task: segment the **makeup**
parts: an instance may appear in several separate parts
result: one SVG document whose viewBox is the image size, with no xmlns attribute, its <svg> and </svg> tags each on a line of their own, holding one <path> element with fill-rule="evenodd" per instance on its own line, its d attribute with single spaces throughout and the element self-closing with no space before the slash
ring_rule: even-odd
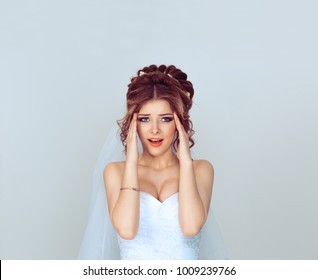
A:
<svg viewBox="0 0 318 280">
<path fill-rule="evenodd" d="M 148 140 L 151 146 L 156 147 L 162 146 L 161 145 L 163 141 L 163 139 L 159 138 L 152 138 L 148 139 Z"/>
</svg>

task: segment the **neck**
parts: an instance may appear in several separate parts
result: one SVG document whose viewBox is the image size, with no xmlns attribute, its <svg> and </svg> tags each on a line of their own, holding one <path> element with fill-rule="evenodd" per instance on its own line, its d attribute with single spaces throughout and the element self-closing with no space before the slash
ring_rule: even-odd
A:
<svg viewBox="0 0 318 280">
<path fill-rule="evenodd" d="M 147 153 L 143 153 L 139 158 L 139 164 L 145 166 L 155 169 L 161 169 L 172 166 L 178 163 L 179 162 L 177 157 L 173 151 L 171 149 L 170 151 L 162 155 L 158 156 L 154 156 Z"/>
</svg>

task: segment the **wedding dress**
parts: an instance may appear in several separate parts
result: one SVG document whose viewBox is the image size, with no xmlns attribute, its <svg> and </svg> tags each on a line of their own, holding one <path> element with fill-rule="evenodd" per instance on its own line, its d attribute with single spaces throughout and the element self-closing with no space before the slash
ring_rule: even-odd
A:
<svg viewBox="0 0 318 280">
<path fill-rule="evenodd" d="M 113 127 L 107 138 L 97 163 L 93 178 L 93 187 L 88 221 L 78 257 L 80 259 L 141 259 L 145 260 L 156 259 L 175 259 L 179 260 L 188 259 L 228 259 L 227 251 L 211 209 L 206 222 L 201 231 L 195 237 L 187 237 L 183 235 L 179 224 L 178 215 L 178 192 L 164 200 L 166 201 L 161 202 L 151 195 L 145 192 L 140 192 L 140 218 L 138 232 L 134 239 L 128 240 L 121 238 L 113 228 L 109 218 L 105 189 L 104 188 L 103 171 L 108 162 L 121 161 L 125 159 L 125 155 L 123 151 L 123 147 L 119 139 L 118 127 Z M 139 142 L 139 150 L 142 146 Z"/>
<path fill-rule="evenodd" d="M 186 259 L 198 259 L 199 255 L 199 245 L 201 237 L 201 233 L 200 233 L 193 237 L 185 237 L 183 234 L 179 224 L 178 213 L 178 193 L 176 193 L 165 200 L 166 201 L 161 202 L 146 192 L 140 192 L 140 220 L 137 234 L 133 240 L 125 240 L 118 235 L 118 239 L 120 250 L 121 259 L 141 259 L 145 260 L 158 259 L 175 259 L 179 260 Z"/>
</svg>

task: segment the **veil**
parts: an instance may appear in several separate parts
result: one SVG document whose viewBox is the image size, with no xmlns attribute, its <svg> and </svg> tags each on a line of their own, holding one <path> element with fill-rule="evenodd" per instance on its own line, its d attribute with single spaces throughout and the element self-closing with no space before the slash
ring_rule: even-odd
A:
<svg viewBox="0 0 318 280">
<path fill-rule="evenodd" d="M 119 248 L 117 240 L 117 234 L 111 223 L 109 216 L 103 177 L 103 171 L 106 165 L 111 162 L 125 160 L 125 153 L 119 135 L 119 128 L 115 124 L 111 129 L 107 137 L 97 161 L 93 176 L 92 189 L 90 201 L 89 215 L 88 220 L 78 255 L 78 259 L 88 259 L 92 260 L 105 259 L 120 259 Z M 209 214 L 206 222 L 202 230 L 202 237 L 200 245 L 200 259 L 228 259 L 228 255 L 217 223 L 210 208 Z M 139 141 L 139 148 L 142 146 Z"/>
</svg>

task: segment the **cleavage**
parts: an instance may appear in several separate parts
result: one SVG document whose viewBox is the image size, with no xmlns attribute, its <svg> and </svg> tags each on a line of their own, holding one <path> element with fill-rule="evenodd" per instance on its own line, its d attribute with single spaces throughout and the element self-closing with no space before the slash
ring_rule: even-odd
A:
<svg viewBox="0 0 318 280">
<path fill-rule="evenodd" d="M 138 175 L 140 190 L 147 193 L 152 196 L 156 199 L 161 202 L 165 200 L 178 191 L 179 187 L 179 173 L 177 168 L 169 168 L 164 170 L 158 171 L 154 170 L 150 168 L 145 167 L 138 169 Z"/>
<path fill-rule="evenodd" d="M 161 185 L 157 184 L 157 185 L 152 182 L 153 181 L 147 180 L 140 180 L 140 190 L 147 193 L 152 196 L 156 199 L 161 202 L 165 201 L 168 198 L 178 192 L 178 183 L 176 179 L 171 179 L 164 181 Z"/>
</svg>

